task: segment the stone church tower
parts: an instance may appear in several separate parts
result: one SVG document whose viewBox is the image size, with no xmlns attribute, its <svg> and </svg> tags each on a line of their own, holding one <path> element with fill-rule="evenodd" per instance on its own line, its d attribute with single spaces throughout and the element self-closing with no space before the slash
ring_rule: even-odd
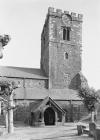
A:
<svg viewBox="0 0 100 140">
<path fill-rule="evenodd" d="M 49 7 L 48 12 L 43 29 L 41 36 L 41 68 L 45 73 L 49 80 L 48 87 L 51 88 L 60 88 L 58 89 L 67 88 L 76 89 L 80 86 L 81 82 L 80 80 L 81 62 L 81 58 L 82 38 L 82 15 L 80 14 L 76 15 L 76 13 L 70 13 L 67 11 L 62 12 L 59 8 L 55 12 L 54 8 Z"/>
</svg>

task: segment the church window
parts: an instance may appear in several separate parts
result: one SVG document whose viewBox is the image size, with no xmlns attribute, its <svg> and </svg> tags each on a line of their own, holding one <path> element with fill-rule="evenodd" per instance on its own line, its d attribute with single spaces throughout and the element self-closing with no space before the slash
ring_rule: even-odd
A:
<svg viewBox="0 0 100 140">
<path fill-rule="evenodd" d="M 42 113 L 40 111 L 39 118 L 40 120 L 42 117 Z"/>
<path fill-rule="evenodd" d="M 4 107 L 4 103 L 2 101 L 1 103 L 1 109 L 0 107 L 1 111 L 1 115 L 5 114 L 4 113 L 3 109 L 2 108 Z"/>
<path fill-rule="evenodd" d="M 65 28 L 64 26 L 63 31 L 63 40 L 71 41 L 70 40 L 70 27 Z"/>
<path fill-rule="evenodd" d="M 70 41 L 70 27 L 67 27 L 67 40 Z"/>
<path fill-rule="evenodd" d="M 0 91 L 4 91 L 5 90 L 5 86 L 1 86 L 0 89 Z"/>
<path fill-rule="evenodd" d="M 68 53 L 66 51 L 64 54 L 64 58 L 67 59 L 68 59 Z"/>
<path fill-rule="evenodd" d="M 64 27 L 63 32 L 63 40 L 66 40 L 66 29 Z"/>
</svg>

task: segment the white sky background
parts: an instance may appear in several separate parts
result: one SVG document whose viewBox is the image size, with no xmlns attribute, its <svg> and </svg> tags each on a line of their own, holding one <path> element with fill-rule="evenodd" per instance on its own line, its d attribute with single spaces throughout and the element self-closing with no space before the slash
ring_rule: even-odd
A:
<svg viewBox="0 0 100 140">
<path fill-rule="evenodd" d="M 82 65 L 82 71 L 88 81 L 90 86 L 94 87 L 96 89 L 100 89 L 100 0 L 0 0 L 0 34 L 8 34 L 11 36 L 11 40 L 4 50 L 4 55 L 3 59 L 0 60 L 0 65 L 24 67 L 28 67 L 39 68 L 40 66 L 40 54 L 41 38 L 41 34 L 45 19 L 47 12 L 49 6 L 72 12 L 81 13 L 84 15 L 83 22 L 83 32 L 82 36 L 83 40 Z"/>
</svg>

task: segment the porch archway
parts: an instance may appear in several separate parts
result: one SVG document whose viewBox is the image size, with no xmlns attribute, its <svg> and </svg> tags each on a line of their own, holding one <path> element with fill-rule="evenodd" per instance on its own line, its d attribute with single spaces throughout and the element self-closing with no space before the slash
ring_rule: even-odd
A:
<svg viewBox="0 0 100 140">
<path fill-rule="evenodd" d="M 44 112 L 44 121 L 45 125 L 55 125 L 55 112 L 52 107 L 48 107 Z"/>
</svg>

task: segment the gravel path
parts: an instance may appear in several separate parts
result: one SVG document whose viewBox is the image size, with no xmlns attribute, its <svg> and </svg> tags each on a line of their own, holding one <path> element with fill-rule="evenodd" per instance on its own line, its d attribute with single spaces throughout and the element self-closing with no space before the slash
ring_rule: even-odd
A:
<svg viewBox="0 0 100 140">
<path fill-rule="evenodd" d="M 0 140 L 92 140 L 94 139 L 87 136 L 88 135 L 77 136 L 77 134 L 76 125 L 74 124 L 68 123 L 70 124 L 67 124 L 63 126 L 51 126 L 39 127 L 19 126 L 15 127 L 15 130 L 13 134 L 8 134 L 1 136 L 0 135 Z"/>
</svg>

